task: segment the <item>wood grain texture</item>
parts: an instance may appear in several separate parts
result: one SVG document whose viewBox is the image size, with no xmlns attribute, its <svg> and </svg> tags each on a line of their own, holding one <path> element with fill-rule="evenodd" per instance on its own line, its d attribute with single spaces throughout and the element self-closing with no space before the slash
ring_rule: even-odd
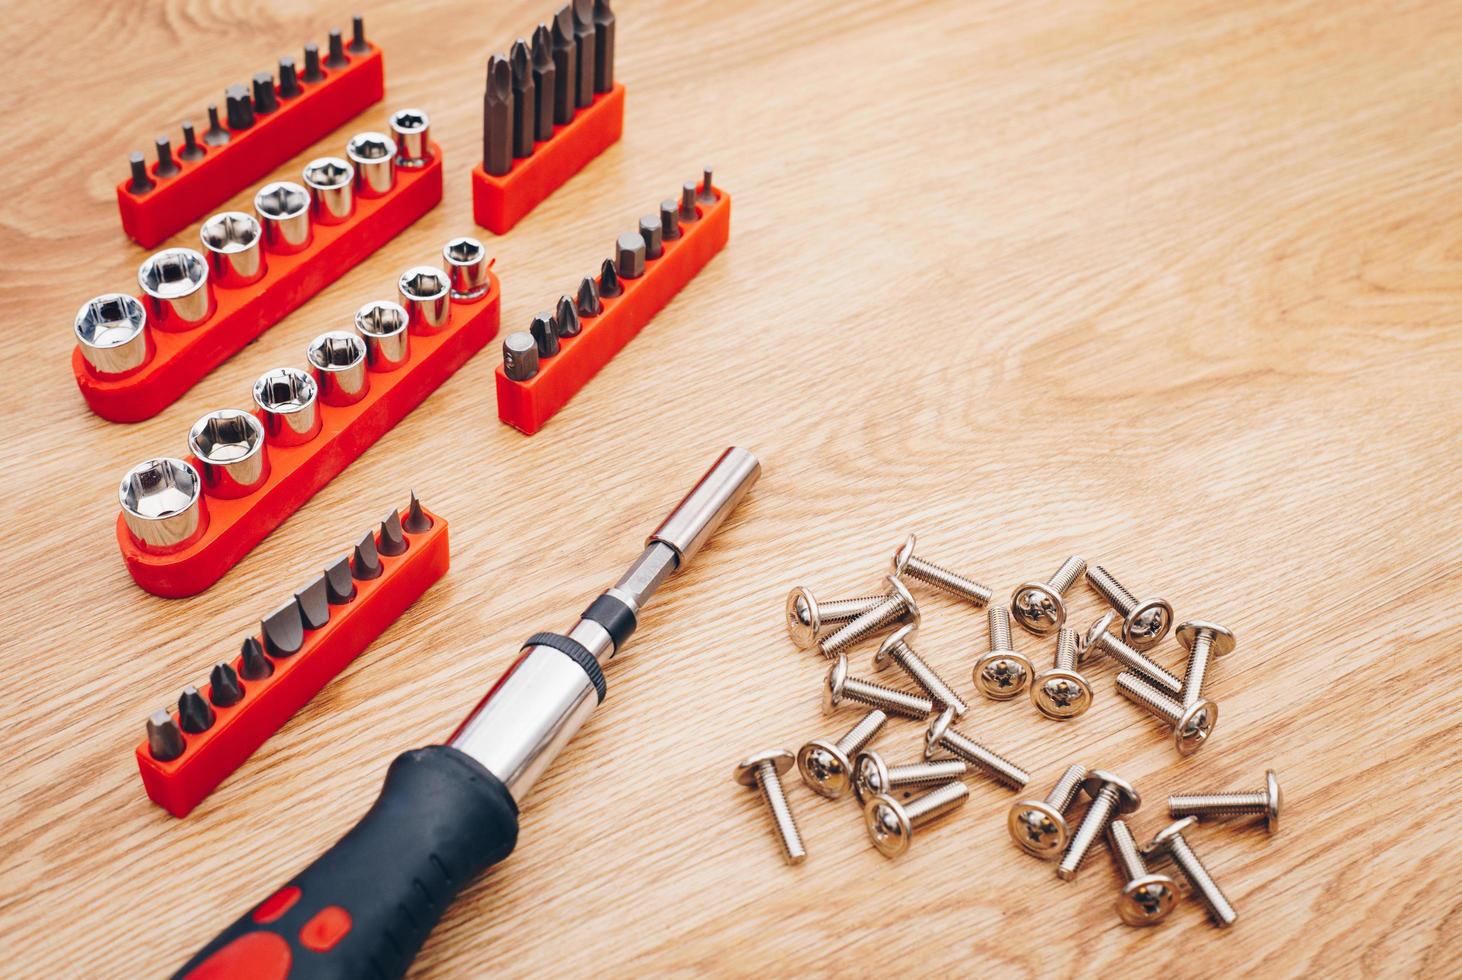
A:
<svg viewBox="0 0 1462 980">
<path fill-rule="evenodd" d="M 130 284 L 142 252 L 121 238 L 111 192 L 127 153 L 350 12 L 339 5 L 273 2 L 53 3 L 10 9 L 6 115 L 13 138 L 0 213 L 0 310 L 9 330 L 0 465 L 7 516 L 0 688 L 5 791 L 0 799 L 0 922 L 8 976 L 161 975 L 330 842 L 367 807 L 397 752 L 444 738 L 535 629 L 561 628 L 616 574 L 689 481 L 728 443 L 759 452 L 765 476 L 734 522 L 656 604 L 610 677 L 610 697 L 527 803 L 518 852 L 465 892 L 416 961 L 417 976 L 821 973 L 1459 975 L 1457 805 L 1462 802 L 1458 447 L 1462 437 L 1462 198 L 1454 192 L 1462 139 L 1456 8 L 1421 2 L 657 3 L 620 3 L 619 74 L 630 92 L 624 139 L 492 247 L 504 286 L 504 329 L 519 328 L 606 256 L 614 237 L 710 161 L 737 202 L 730 246 L 544 432 L 528 440 L 496 421 L 492 345 L 201 597 L 172 602 L 143 595 L 126 576 L 112 540 L 116 480 L 137 459 L 183 449 L 187 425 L 209 408 L 247 405 L 249 382 L 268 366 L 302 363 L 303 346 L 471 226 L 467 175 L 478 154 L 483 63 L 549 12 L 543 3 L 394 2 L 366 11 L 387 58 L 388 100 L 359 123 L 379 127 L 390 107 L 424 106 L 447 156 L 447 197 L 436 210 L 146 424 L 114 426 L 88 414 L 69 375 L 70 318 L 86 297 Z M 1007 592 L 1076 551 L 1241 637 L 1210 677 L 1224 716 L 1212 746 L 1184 761 L 1099 668 L 1097 706 L 1068 726 L 1041 720 L 1027 702 L 978 702 L 966 729 L 1049 782 L 1073 759 L 1122 771 L 1146 796 L 1134 829 L 1156 830 L 1169 791 L 1254 784 L 1273 765 L 1290 800 L 1282 832 L 1205 826 L 1193 841 L 1241 914 L 1233 931 L 1217 932 L 1190 901 L 1157 931 L 1123 928 L 1111 909 L 1118 881 L 1101 854 L 1071 886 L 1013 848 L 1002 827 L 1010 793 L 972 779 L 973 799 L 890 863 L 867 847 L 855 809 L 788 787 L 811 853 L 801 868 L 782 867 L 758 800 L 729 779 L 739 756 L 847 728 L 817 711 L 822 662 L 791 649 L 779 622 L 784 591 L 803 582 L 830 596 L 875 586 L 903 529 L 916 529 L 930 555 Z M 231 651 L 250 625 L 412 487 L 453 522 L 454 570 L 185 821 L 174 820 L 144 798 L 130 753 L 145 716 Z M 986 644 L 983 615 L 931 596 L 918 647 L 968 695 L 970 663 Z M 915 753 L 920 727 L 897 722 L 878 743 L 893 758 Z M 1072 602 L 1083 626 L 1099 606 L 1084 586 Z M 340 146 L 349 126 L 277 172 Z M 1019 636 L 1020 648 L 1044 661 L 1051 646 Z"/>
</svg>

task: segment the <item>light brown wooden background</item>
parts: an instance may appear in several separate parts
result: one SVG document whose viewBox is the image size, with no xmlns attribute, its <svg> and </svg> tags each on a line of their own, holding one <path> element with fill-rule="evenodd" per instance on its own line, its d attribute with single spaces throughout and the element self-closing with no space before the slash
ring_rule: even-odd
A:
<svg viewBox="0 0 1462 980">
<path fill-rule="evenodd" d="M 1461 18 L 1445 3 L 620 3 L 618 72 L 629 92 L 625 138 L 491 248 L 504 284 L 504 330 L 519 329 L 607 254 L 614 237 L 709 162 L 736 199 L 731 244 L 546 430 L 529 440 L 496 421 L 492 345 L 201 597 L 173 602 L 144 595 L 125 574 L 113 540 L 117 479 L 149 454 L 182 453 L 187 425 L 209 408 L 246 405 L 250 381 L 269 366 L 303 363 L 303 346 L 471 226 L 467 175 L 478 154 L 483 63 L 550 12 L 548 3 L 400 3 L 368 9 L 369 34 L 387 50 L 388 100 L 278 171 L 283 176 L 399 107 L 424 106 L 447 156 L 442 205 L 149 422 L 115 426 L 88 414 L 68 371 L 73 310 L 91 294 L 130 287 L 143 251 L 121 238 L 111 192 L 127 153 L 350 13 L 349 5 L 272 2 L 105 4 L 61 0 L 7 9 L 3 245 L 5 542 L 0 917 L 8 976 L 140 976 L 164 973 L 331 842 L 366 808 L 396 753 L 445 738 L 534 630 L 566 627 L 721 448 L 735 442 L 760 453 L 766 475 L 735 520 L 653 607 L 610 675 L 610 698 L 526 804 L 518 852 L 465 892 L 416 961 L 419 976 L 681 973 L 1457 974 L 1459 928 L 1458 443 L 1462 428 Z M 756 797 L 729 779 L 741 755 L 844 730 L 856 716 L 818 713 L 822 661 L 791 648 L 779 620 L 786 589 L 805 582 L 829 597 L 875 587 L 904 530 L 918 530 L 927 553 L 998 587 L 1050 573 L 1073 550 L 1239 634 L 1241 647 L 1211 675 L 1223 719 L 1212 745 L 1186 762 L 1098 668 L 1099 704 L 1071 725 L 1042 721 L 1026 702 L 979 702 L 965 729 L 1033 771 L 1039 793 L 1073 759 L 1123 772 L 1145 793 L 1137 832 L 1157 830 L 1169 791 L 1256 784 L 1275 766 L 1290 800 L 1282 832 L 1206 826 L 1192 839 L 1241 913 L 1232 932 L 1214 930 L 1190 901 L 1157 931 L 1123 928 L 1111 910 L 1118 879 L 1100 853 L 1074 885 L 1017 852 L 1003 830 L 1010 793 L 973 778 L 971 802 L 890 863 L 868 847 L 856 809 L 788 788 L 812 855 L 801 868 L 783 867 Z M 145 799 L 131 754 L 147 712 L 166 703 L 413 486 L 452 523 L 453 571 L 185 821 Z M 931 596 L 919 647 L 964 690 L 986 638 L 983 614 Z M 915 753 L 920 727 L 904 722 L 881 740 L 892 758 Z M 1099 607 L 1084 585 L 1073 601 L 1083 626 Z"/>
</svg>

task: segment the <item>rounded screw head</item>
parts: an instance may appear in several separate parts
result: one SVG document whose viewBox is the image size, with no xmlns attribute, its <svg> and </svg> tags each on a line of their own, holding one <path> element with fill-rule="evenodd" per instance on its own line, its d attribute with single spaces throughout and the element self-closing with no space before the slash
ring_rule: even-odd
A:
<svg viewBox="0 0 1462 980">
<path fill-rule="evenodd" d="M 829 669 L 823 694 L 823 712 L 828 715 L 835 710 L 841 701 L 843 688 L 848 676 L 848 663 L 846 655 L 839 654 L 836 660 Z"/>
<path fill-rule="evenodd" d="M 815 645 L 821 626 L 816 600 L 810 589 L 798 586 L 792 589 L 787 598 L 785 607 L 788 633 L 795 645 L 802 649 L 808 649 Z"/>
<path fill-rule="evenodd" d="M 757 782 L 756 772 L 763 762 L 772 762 L 779 776 L 789 771 L 794 762 L 794 756 L 789 750 L 779 749 L 758 753 L 742 760 L 735 768 L 733 778 L 743 786 L 755 786 Z"/>
<path fill-rule="evenodd" d="M 989 651 L 976 661 L 972 673 L 975 686 L 984 696 L 997 700 L 1013 699 L 1028 689 L 1034 672 L 1033 666 L 1024 655 L 1012 650 Z"/>
<path fill-rule="evenodd" d="M 1164 599 L 1143 599 L 1124 622 L 1122 635 L 1125 642 L 1139 651 L 1144 651 L 1156 645 L 1168 632 L 1172 625 L 1173 613 L 1171 605 Z"/>
<path fill-rule="evenodd" d="M 886 857 L 896 857 L 907 851 L 913 835 L 911 823 L 902 805 L 886 794 L 880 794 L 868 800 L 864 809 L 865 827 L 874 846 Z"/>
<path fill-rule="evenodd" d="M 1089 627 L 1081 644 L 1078 649 L 1077 660 L 1078 665 L 1084 664 L 1092 653 L 1096 650 L 1096 644 L 1102 634 L 1109 632 L 1118 615 L 1113 611 L 1109 611 L 1101 616 Z"/>
<path fill-rule="evenodd" d="M 1175 634 L 1180 643 L 1187 649 L 1191 649 L 1199 631 L 1209 631 L 1213 636 L 1210 649 L 1215 657 L 1225 656 L 1233 651 L 1236 641 L 1231 631 L 1221 625 L 1201 620 L 1191 620 L 1178 625 L 1175 630 Z"/>
<path fill-rule="evenodd" d="M 1143 857 L 1156 857 L 1165 852 L 1173 839 L 1183 834 L 1197 824 L 1197 818 L 1191 816 L 1182 818 L 1171 823 L 1140 848 Z"/>
<path fill-rule="evenodd" d="M 1074 671 L 1053 668 L 1036 675 L 1030 689 L 1030 698 L 1037 709 L 1048 718 L 1063 720 L 1076 717 L 1084 713 L 1091 705 L 1094 695 L 1092 687 L 1082 675 Z"/>
<path fill-rule="evenodd" d="M 916 537 L 915 533 L 910 533 L 895 553 L 892 561 L 893 575 L 897 577 L 902 575 L 909 561 L 915 553 Z"/>
<path fill-rule="evenodd" d="M 1066 611 L 1062 597 L 1050 589 L 1045 583 L 1032 581 L 1020 585 L 1013 591 L 1010 605 L 1013 617 L 1026 630 L 1037 635 L 1048 635 L 1056 632 L 1065 623 Z"/>
<path fill-rule="evenodd" d="M 1267 832 L 1272 833 L 1277 832 L 1279 825 L 1280 812 L 1283 802 L 1283 795 L 1275 771 L 1270 769 L 1266 771 L 1266 791 L 1267 801 L 1265 815 Z"/>
<path fill-rule="evenodd" d="M 940 751 L 940 742 L 954 720 L 954 709 L 946 707 L 937 717 L 926 732 L 924 756 L 926 760 L 932 759 Z"/>
<path fill-rule="evenodd" d="M 802 746 L 796 758 L 798 768 L 804 782 L 814 791 L 827 798 L 838 799 L 845 797 L 852 788 L 851 770 L 852 765 L 845 754 L 833 743 L 824 739 L 815 739 Z"/>
<path fill-rule="evenodd" d="M 873 662 L 875 670 L 882 672 L 894 662 L 892 658 L 891 652 L 898 644 L 910 642 L 917 631 L 917 626 L 911 623 L 901 627 L 883 641 L 874 656 Z"/>
<path fill-rule="evenodd" d="M 1028 853 L 1043 859 L 1054 860 L 1064 851 L 1069 837 L 1069 829 L 1064 815 L 1041 799 L 1017 801 L 1008 809 L 1007 825 L 1011 838 Z"/>
<path fill-rule="evenodd" d="M 1092 770 L 1083 781 L 1082 786 L 1088 796 L 1095 798 L 1104 786 L 1110 785 L 1118 791 L 1117 809 L 1120 814 L 1126 814 L 1137 810 L 1141 803 L 1140 795 L 1134 787 L 1124 779 L 1114 773 L 1104 770 Z"/>
<path fill-rule="evenodd" d="M 1177 904 L 1180 894 L 1176 881 L 1169 876 L 1161 874 L 1148 874 L 1128 882 L 1119 895 L 1116 904 L 1117 913 L 1124 923 L 1131 926 L 1144 926 L 1155 925 L 1164 920 Z"/>
<path fill-rule="evenodd" d="M 911 624 L 917 628 L 921 622 L 921 614 L 915 600 L 899 577 L 890 574 L 885 580 L 889 587 L 891 593 L 899 596 L 907 607 L 903 616 L 904 621 Z"/>
<path fill-rule="evenodd" d="M 887 765 L 879 753 L 873 750 L 865 750 L 858 755 L 854 763 L 852 785 L 854 795 L 860 804 L 865 804 L 871 798 L 887 791 L 889 778 Z"/>
<path fill-rule="evenodd" d="M 1211 735 L 1216 727 L 1218 716 L 1218 705 L 1214 702 L 1202 698 L 1186 709 L 1174 728 L 1174 743 L 1179 753 L 1185 756 L 1190 755 L 1198 750 Z"/>
</svg>

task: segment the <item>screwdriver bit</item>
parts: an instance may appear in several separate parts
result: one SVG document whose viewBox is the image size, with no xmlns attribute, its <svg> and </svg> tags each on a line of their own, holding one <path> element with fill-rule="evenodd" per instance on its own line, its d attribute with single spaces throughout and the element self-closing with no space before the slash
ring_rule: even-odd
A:
<svg viewBox="0 0 1462 980">
<path fill-rule="evenodd" d="M 490 175 L 501 176 L 510 172 L 512 160 L 512 114 L 513 98 L 511 86 L 511 70 L 506 59 L 497 54 L 489 59 L 486 91 L 484 100 L 483 153 L 483 169 Z"/>
<path fill-rule="evenodd" d="M 216 707 L 229 707 L 240 702 L 244 693 L 237 674 L 232 666 L 226 661 L 219 661 L 212 669 L 210 675 L 210 700 Z"/>
<path fill-rule="evenodd" d="M 131 178 L 127 186 L 128 191 L 135 194 L 140 194 L 151 190 L 156 186 L 148 172 L 144 154 L 138 151 L 134 151 L 128 155 Z"/>
<path fill-rule="evenodd" d="M 561 338 L 567 338 L 577 336 L 582 329 L 573 298 L 567 295 L 563 295 L 558 302 L 554 317 L 555 328 L 557 335 Z"/>
<path fill-rule="evenodd" d="M 190 120 L 182 124 L 182 131 L 185 143 L 178 153 L 179 158 L 186 161 L 192 161 L 202 158 L 206 153 L 202 146 L 198 143 L 194 125 Z"/>
<path fill-rule="evenodd" d="M 321 70 L 319 51 L 318 45 L 313 42 L 305 43 L 303 50 L 304 54 L 305 68 L 301 79 L 312 84 L 323 80 L 324 76 Z"/>
<path fill-rule="evenodd" d="M 426 533 L 433 525 L 432 519 L 424 512 L 413 489 L 411 493 L 407 517 L 402 523 L 403 528 L 409 533 L 415 534 Z"/>
<path fill-rule="evenodd" d="M 354 549 L 352 565 L 352 575 L 357 580 L 364 581 L 378 578 L 382 573 L 382 568 L 376 547 L 373 533 L 368 531 Z"/>
<path fill-rule="evenodd" d="M 350 63 L 344 54 L 342 31 L 338 28 L 331 28 L 328 33 L 328 53 L 324 63 L 326 67 L 335 68 L 344 68 Z"/>
<path fill-rule="evenodd" d="M 559 352 L 560 346 L 552 315 L 545 311 L 534 316 L 530 329 L 540 359 L 552 356 Z"/>
<path fill-rule="evenodd" d="M 666 241 L 676 240 L 682 237 L 677 212 L 677 205 L 675 201 L 667 199 L 661 202 L 660 209 L 662 232 L 662 239 Z"/>
<path fill-rule="evenodd" d="M 513 139 L 512 148 L 514 157 L 521 158 L 532 155 L 534 147 L 535 121 L 535 90 L 529 50 L 526 42 L 521 38 L 514 43 L 509 56 L 512 74 L 513 104 Z"/>
<path fill-rule="evenodd" d="M 346 556 L 324 569 L 327 586 L 327 601 L 333 605 L 343 605 L 352 600 L 356 593 L 350 565 L 350 558 Z"/>
<path fill-rule="evenodd" d="M 302 590 L 295 593 L 295 600 L 303 627 L 310 630 L 318 630 L 327 624 L 330 618 L 326 577 L 322 573 Z"/>
<path fill-rule="evenodd" d="M 219 111 L 217 104 L 208 104 L 207 111 L 209 122 L 209 127 L 202 138 L 204 143 L 213 146 L 219 146 L 227 144 L 231 138 L 231 134 L 221 125 Z"/>
<path fill-rule="evenodd" d="M 229 129 L 237 131 L 249 128 L 254 124 L 253 112 L 248 91 L 243 85 L 234 85 L 227 88 L 225 92 L 226 100 L 226 116 Z"/>
<path fill-rule="evenodd" d="M 278 64 L 279 74 L 279 81 L 278 96 L 283 99 L 297 98 L 302 92 L 299 83 L 295 60 L 289 56 L 280 57 Z"/>
<path fill-rule="evenodd" d="M 168 177 L 175 176 L 180 170 L 173 156 L 170 139 L 166 137 L 158 137 L 154 140 L 157 159 L 157 165 L 155 171 L 158 177 Z"/>
<path fill-rule="evenodd" d="M 202 733 L 212 727 L 216 716 L 213 710 L 195 686 L 189 685 L 183 689 L 178 702 L 179 724 L 183 731 L 190 734 Z"/>
<path fill-rule="evenodd" d="M 502 346 L 504 365 L 504 373 L 509 380 L 518 381 L 526 381 L 537 375 L 539 366 L 537 344 L 532 335 L 522 331 L 516 331 L 509 334 Z"/>
<path fill-rule="evenodd" d="M 576 46 L 576 103 L 578 107 L 586 107 L 592 103 L 594 95 L 594 79 L 596 71 L 593 14 L 593 0 L 574 0 L 572 13 Z"/>
<path fill-rule="evenodd" d="M 717 199 L 713 189 L 713 168 L 708 165 L 704 168 L 703 179 L 696 196 L 696 200 L 703 205 L 713 205 Z"/>
<path fill-rule="evenodd" d="M 598 93 L 608 92 L 614 85 L 615 17 L 608 0 L 595 0 L 593 15 L 595 34 L 595 71 L 594 90 Z"/>
<path fill-rule="evenodd" d="M 581 282 L 577 293 L 576 306 L 577 312 L 580 317 L 593 317 L 599 315 L 602 311 L 602 305 L 597 284 L 593 276 L 586 276 Z"/>
<path fill-rule="evenodd" d="M 556 78 L 553 103 L 555 123 L 561 125 L 569 122 L 573 118 L 577 103 L 577 87 L 576 76 L 577 50 L 570 7 L 566 5 L 556 13 L 551 29 Z"/>
<path fill-rule="evenodd" d="M 168 711 L 158 709 L 147 720 L 146 726 L 149 751 L 152 757 L 159 762 L 166 762 L 177 758 L 183 753 L 185 745 L 180 729 Z"/>
<path fill-rule="evenodd" d="M 362 15 L 354 15 L 352 19 L 352 41 L 348 48 L 351 53 L 362 54 L 369 52 L 369 46 L 366 42 Z"/>
<path fill-rule="evenodd" d="M 556 70 L 548 27 L 541 25 L 535 30 L 532 41 L 532 70 L 536 101 L 535 106 L 535 135 L 538 142 L 552 138 L 554 125 L 554 102 L 556 91 Z"/>
<path fill-rule="evenodd" d="M 692 222 L 698 220 L 699 216 L 695 205 L 697 186 L 693 180 L 683 184 L 681 200 L 678 212 L 679 219 L 683 222 Z"/>
<path fill-rule="evenodd" d="M 273 657 L 285 657 L 295 654 L 301 649 L 303 642 L 303 627 L 297 603 L 293 599 L 262 620 L 261 629 L 266 650 Z"/>
<path fill-rule="evenodd" d="M 635 231 L 619 235 L 616 242 L 616 271 L 619 279 L 635 279 L 643 276 L 646 254 L 645 240 Z"/>
<path fill-rule="evenodd" d="M 403 531 L 398 512 L 393 509 L 381 523 L 378 547 L 379 555 L 394 557 L 405 553 L 408 547 L 404 537 Z"/>
<path fill-rule="evenodd" d="M 623 291 L 619 282 L 614 259 L 605 259 L 602 265 L 598 285 L 600 297 L 618 297 Z"/>
<path fill-rule="evenodd" d="M 252 78 L 253 105 L 255 113 L 259 115 L 271 113 L 278 108 L 278 102 L 275 91 L 273 75 L 267 71 L 256 73 Z"/>
<path fill-rule="evenodd" d="M 653 215 L 646 215 L 639 220 L 639 233 L 645 244 L 645 259 L 655 259 L 660 257 L 663 253 L 662 227 L 660 217 Z"/>
<path fill-rule="evenodd" d="M 240 673 L 243 679 L 252 681 L 265 679 L 274 673 L 274 665 L 265 655 L 263 648 L 257 639 L 252 636 L 244 639 L 241 650 L 241 668 Z"/>
</svg>

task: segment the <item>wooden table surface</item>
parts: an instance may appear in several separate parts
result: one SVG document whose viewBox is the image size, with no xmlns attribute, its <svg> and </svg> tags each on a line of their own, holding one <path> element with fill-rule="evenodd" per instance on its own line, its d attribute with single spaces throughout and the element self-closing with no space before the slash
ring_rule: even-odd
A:
<svg viewBox="0 0 1462 980">
<path fill-rule="evenodd" d="M 350 13 L 342 4 L 96 4 L 62 0 L 10 11 L 6 117 L 12 137 L 0 215 L 4 311 L 12 342 L 0 415 L 7 540 L 1 694 L 6 788 L 0 803 L 0 925 L 7 976 L 144 976 L 165 973 L 336 838 L 371 803 L 395 754 L 445 738 L 536 629 L 562 629 L 638 552 L 643 537 L 726 444 L 758 452 L 765 474 L 732 523 L 655 602 L 609 675 L 610 697 L 525 803 L 518 851 L 464 893 L 417 958 L 416 976 L 764 973 L 1458 975 L 1459 898 L 1458 444 L 1462 431 L 1461 99 L 1456 9 L 1429 3 L 621 3 L 617 71 L 629 90 L 625 138 L 491 247 L 504 285 L 504 331 L 519 328 L 597 265 L 619 233 L 709 162 L 736 199 L 730 246 L 542 432 L 530 440 L 496 421 L 493 343 L 202 596 L 174 602 L 145 595 L 125 574 L 113 537 L 118 477 L 143 457 L 183 453 L 186 427 L 207 409 L 247 405 L 250 381 L 269 366 L 303 364 L 302 347 L 472 226 L 467 175 L 478 158 L 484 60 L 550 12 L 544 3 L 395 3 L 368 10 L 368 31 L 387 51 L 388 99 L 277 171 L 281 177 L 408 104 L 428 109 L 447 160 L 447 196 L 435 210 L 147 423 L 112 425 L 88 413 L 69 374 L 72 311 L 89 295 L 127 287 L 144 252 L 120 236 L 112 189 L 132 151 Z M 868 846 L 858 811 L 788 784 L 811 857 L 784 867 L 758 798 L 729 778 L 740 756 L 843 731 L 857 715 L 819 713 L 823 661 L 790 646 L 780 616 L 787 588 L 806 583 L 828 597 L 874 589 L 907 529 L 929 555 L 1007 593 L 1074 552 L 1237 632 L 1240 648 L 1209 675 L 1223 720 L 1205 750 L 1180 760 L 1157 724 L 1114 692 L 1112 667 L 1096 667 L 1097 705 L 1068 725 L 1042 720 L 1027 701 L 978 701 L 963 728 L 1032 771 L 1040 794 L 1070 761 L 1118 770 L 1142 790 L 1138 835 L 1160 828 L 1171 791 L 1256 785 L 1273 766 L 1289 799 L 1282 830 L 1205 824 L 1191 839 L 1241 915 L 1222 933 L 1189 900 L 1158 930 L 1124 928 L 1112 910 L 1119 881 L 1104 853 L 1071 885 L 1014 848 L 1003 827 L 1011 792 L 972 777 L 970 802 L 889 862 Z M 169 702 L 411 487 L 452 522 L 453 570 L 185 820 L 171 818 L 144 797 L 132 755 L 148 712 Z M 971 698 L 970 666 L 987 644 L 984 613 L 923 590 L 920 649 Z M 923 727 L 904 721 L 877 743 L 892 758 L 913 756 Z M 1084 584 L 1072 596 L 1072 619 L 1084 628 L 1100 603 Z M 1044 662 L 1053 644 L 1019 634 L 1018 647 Z M 1170 638 L 1158 658 L 1180 670 L 1184 651 Z"/>
</svg>

